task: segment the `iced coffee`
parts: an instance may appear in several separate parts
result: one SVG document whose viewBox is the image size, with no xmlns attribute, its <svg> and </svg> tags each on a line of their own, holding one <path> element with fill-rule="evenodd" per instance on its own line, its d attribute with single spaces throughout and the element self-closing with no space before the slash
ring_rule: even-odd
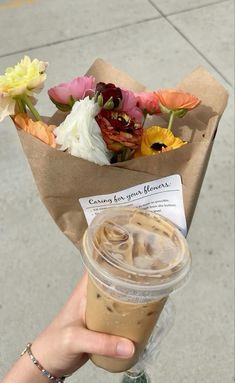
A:
<svg viewBox="0 0 235 383">
<path fill-rule="evenodd" d="M 136 351 L 133 357 L 129 359 L 121 359 L 92 355 L 91 360 L 98 366 L 112 372 L 124 371 L 132 367 L 137 361 L 144 349 L 166 301 L 168 295 L 185 281 L 189 271 L 191 262 L 186 240 L 177 228 L 169 221 L 159 215 L 139 209 L 132 208 L 114 209 L 107 210 L 95 218 L 85 234 L 82 242 L 81 251 L 83 259 L 89 273 L 86 318 L 87 327 L 92 330 L 121 336 L 131 339 L 135 344 Z"/>
</svg>

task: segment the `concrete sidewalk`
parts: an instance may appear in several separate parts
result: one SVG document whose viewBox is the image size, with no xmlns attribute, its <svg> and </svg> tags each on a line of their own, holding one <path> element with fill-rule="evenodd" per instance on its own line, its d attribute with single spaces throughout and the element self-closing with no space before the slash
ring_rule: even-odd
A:
<svg viewBox="0 0 235 383">
<path fill-rule="evenodd" d="M 234 175 L 233 155 L 234 151 L 233 87 L 234 62 L 233 57 L 234 1 L 202 0 L 102 0 L 42 0 L 20 1 L 0 0 L 1 43 L 0 48 L 0 74 L 8 66 L 13 65 L 25 54 L 50 62 L 45 90 L 39 97 L 38 109 L 45 114 L 52 114 L 55 109 L 46 96 L 46 90 L 51 86 L 83 74 L 97 57 L 101 57 L 151 88 L 172 87 L 184 76 L 199 65 L 205 66 L 227 89 L 231 95 L 228 106 L 221 122 L 189 236 L 189 241 L 193 257 L 193 275 L 189 284 L 174 297 L 177 314 L 174 326 L 164 343 L 157 363 L 150 371 L 153 383 L 234 383 L 233 370 L 233 291 Z M 29 168 L 10 120 L 5 120 L 0 127 L 0 330 L 0 377 L 4 374 L 28 342 L 50 321 L 66 299 L 82 273 L 82 267 L 77 251 L 58 229 L 41 202 Z M 89 363 L 65 382 L 118 382 L 121 374 L 111 375 Z"/>
</svg>

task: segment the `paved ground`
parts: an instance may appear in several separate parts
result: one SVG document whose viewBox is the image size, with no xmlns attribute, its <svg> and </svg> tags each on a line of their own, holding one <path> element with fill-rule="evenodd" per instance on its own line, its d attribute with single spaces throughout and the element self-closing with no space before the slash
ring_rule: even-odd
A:
<svg viewBox="0 0 235 383">
<path fill-rule="evenodd" d="M 102 0 L 65 0 L 6 1 L 0 0 L 1 43 L 0 48 L 0 74 L 7 65 L 15 64 L 25 53 L 50 62 L 47 87 L 83 74 L 96 57 L 102 57 L 152 88 L 172 86 L 196 66 L 203 65 L 226 86 L 231 95 L 229 105 L 222 119 L 190 233 L 189 239 L 194 261 L 194 274 L 188 286 L 174 297 L 177 313 L 175 325 L 165 341 L 158 363 L 150 370 L 154 383 L 233 383 L 233 270 L 233 135 L 234 129 L 232 100 L 233 88 L 233 0 L 180 0 Z M 26 160 L 13 127 L 9 121 L 4 121 L 0 128 L 0 282 L 0 376 L 5 372 L 24 346 L 50 320 L 69 294 L 82 272 L 80 259 L 75 249 L 60 232 L 41 203 Z M 118 382 L 121 375 L 112 376 L 88 364 L 67 381 L 72 383 L 85 381 Z M 39 107 L 46 114 L 55 110 L 47 102 L 45 97 L 41 96 Z"/>
</svg>

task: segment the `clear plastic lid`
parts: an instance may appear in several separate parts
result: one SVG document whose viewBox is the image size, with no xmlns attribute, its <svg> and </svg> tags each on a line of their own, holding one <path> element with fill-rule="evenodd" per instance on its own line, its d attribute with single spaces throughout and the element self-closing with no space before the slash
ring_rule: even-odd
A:
<svg viewBox="0 0 235 383">
<path fill-rule="evenodd" d="M 128 291 L 128 289 L 146 293 L 151 291 L 151 297 L 155 291 L 156 296 L 162 295 L 167 295 L 172 291 L 179 287 L 185 280 L 189 272 L 191 264 L 191 258 L 187 243 L 184 237 L 175 225 L 167 219 L 155 213 L 141 209 L 124 207 L 126 208 L 113 208 L 107 209 L 95 217 L 91 224 L 84 235 L 81 247 L 81 251 L 84 262 L 89 272 L 98 280 L 109 285 L 112 284 L 117 289 Z"/>
</svg>

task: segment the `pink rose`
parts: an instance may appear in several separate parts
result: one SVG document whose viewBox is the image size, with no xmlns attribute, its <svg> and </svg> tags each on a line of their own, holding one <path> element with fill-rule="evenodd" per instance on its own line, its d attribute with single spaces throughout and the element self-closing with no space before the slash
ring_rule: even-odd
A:
<svg viewBox="0 0 235 383">
<path fill-rule="evenodd" d="M 48 94 L 53 103 L 60 109 L 65 111 L 71 109 L 75 101 L 83 99 L 90 94 L 94 94 L 95 86 L 95 78 L 91 76 L 90 77 L 82 76 L 83 77 L 78 77 L 69 82 L 60 84 L 48 90 Z"/>
<path fill-rule="evenodd" d="M 128 90 L 122 89 L 121 88 L 122 96 L 122 102 L 121 107 L 117 108 L 120 110 L 126 113 L 137 122 L 142 122 L 143 120 L 143 114 L 141 110 L 137 105 L 137 99 L 135 96 L 134 92 Z"/>
<path fill-rule="evenodd" d="M 152 114 L 156 114 L 160 112 L 159 105 L 159 99 L 156 93 L 154 92 L 141 92 L 139 93 L 135 93 L 135 95 L 137 99 L 137 104 L 140 109 L 145 113 L 152 115 Z"/>
</svg>

